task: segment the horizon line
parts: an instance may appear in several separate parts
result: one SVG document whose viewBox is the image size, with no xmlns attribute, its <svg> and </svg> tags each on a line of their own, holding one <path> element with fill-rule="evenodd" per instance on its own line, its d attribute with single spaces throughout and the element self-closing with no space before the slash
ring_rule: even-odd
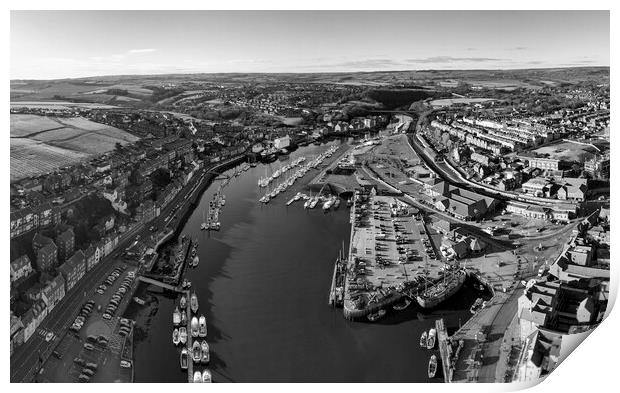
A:
<svg viewBox="0 0 620 393">
<path fill-rule="evenodd" d="M 507 68 L 470 68 L 448 69 L 413 69 L 391 70 L 351 71 L 318 71 L 296 72 L 270 72 L 266 71 L 262 72 L 257 72 L 253 71 L 245 72 L 240 71 L 234 72 L 190 72 L 170 73 L 172 72 L 160 73 L 130 74 L 108 74 L 84 76 L 55 78 L 20 78 L 10 79 L 10 82 L 17 81 L 47 81 L 76 80 L 92 78 L 126 77 L 137 76 L 156 76 L 160 77 L 170 75 L 237 75 L 241 74 L 260 75 L 306 75 L 310 74 L 314 75 L 327 74 L 348 74 L 355 73 L 359 74 L 384 73 L 413 72 L 447 71 L 447 72 L 470 71 L 516 71 L 537 70 L 599 68 L 606 68 L 610 69 L 610 65 L 575 65 L 573 66 L 558 66 L 515 68 L 505 67 Z"/>
</svg>

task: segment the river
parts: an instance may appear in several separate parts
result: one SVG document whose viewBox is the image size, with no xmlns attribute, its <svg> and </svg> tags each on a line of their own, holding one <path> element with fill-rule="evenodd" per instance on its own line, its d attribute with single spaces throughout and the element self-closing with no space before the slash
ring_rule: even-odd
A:
<svg viewBox="0 0 620 393">
<path fill-rule="evenodd" d="M 427 362 L 432 352 L 418 347 L 420 333 L 434 325 L 435 318 L 444 317 L 449 329 L 456 329 L 470 317 L 469 307 L 477 296 L 472 288 L 464 287 L 454 299 L 432 312 L 421 313 L 414 305 L 399 314 L 393 313 L 378 323 L 353 322 L 345 320 L 340 309 L 332 309 L 327 304 L 334 262 L 344 241 L 347 248 L 350 231 L 349 210 L 343 202 L 338 210 L 324 213 L 320 209 L 304 210 L 300 201 L 286 207 L 286 201 L 318 172 L 312 170 L 291 188 L 266 205 L 257 202 L 261 195 L 257 182 L 270 165 L 275 168 L 280 164 L 276 162 L 265 165 L 261 164 L 232 179 L 224 190 L 226 204 L 220 215 L 222 231 L 209 233 L 200 229 L 203 213 L 217 188 L 219 181 L 215 181 L 205 192 L 198 207 L 188 219 L 181 233 L 199 239 L 200 265 L 185 274 L 199 294 L 200 314 L 206 315 L 211 358 L 209 366 L 215 382 L 427 382 Z M 136 382 L 187 382 L 187 374 L 179 367 L 179 350 L 171 343 L 172 313 L 176 298 L 142 287 L 137 295 L 150 299 L 147 306 L 132 305 L 125 315 L 138 320 L 134 353 Z M 301 147 L 290 155 L 290 160 L 302 155 L 311 156 L 326 150 L 329 145 Z"/>
</svg>

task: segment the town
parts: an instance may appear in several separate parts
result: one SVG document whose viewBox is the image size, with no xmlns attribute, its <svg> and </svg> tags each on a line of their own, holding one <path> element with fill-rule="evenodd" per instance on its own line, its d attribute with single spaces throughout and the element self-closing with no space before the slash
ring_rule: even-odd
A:
<svg viewBox="0 0 620 393">
<path fill-rule="evenodd" d="M 12 81 L 11 116 L 10 316 L 11 381 L 101 382 L 134 381 L 136 321 L 126 317 L 126 309 L 144 303 L 137 290 L 147 282 L 189 296 L 190 282 L 181 275 L 192 257 L 189 244 L 204 246 L 196 238 L 177 239 L 211 183 L 222 182 L 210 205 L 209 222 L 229 213 L 223 203 L 228 181 L 253 167 L 261 177 L 275 164 L 284 173 L 283 163 L 305 148 L 341 141 L 339 145 L 304 170 L 298 194 L 310 201 L 330 192 L 350 208 L 350 240 L 335 263 L 329 305 L 343 308 L 344 318 L 370 323 L 386 319 L 415 303 L 421 309 L 439 307 L 464 285 L 478 287 L 470 318 L 459 327 L 437 318 L 438 357 L 444 382 L 525 382 L 547 376 L 561 359 L 564 336 L 583 333 L 599 325 L 609 310 L 610 228 L 609 67 L 495 73 L 494 80 L 482 81 L 481 71 L 401 72 L 350 74 L 346 83 L 332 83 L 344 77 L 337 74 L 206 75 L 121 77 L 114 81 L 91 78 L 47 82 L 48 97 L 30 95 L 42 87 L 35 81 Z M 517 86 L 501 85 L 504 78 L 514 80 Z M 322 206 L 330 212 L 333 201 Z"/>
</svg>

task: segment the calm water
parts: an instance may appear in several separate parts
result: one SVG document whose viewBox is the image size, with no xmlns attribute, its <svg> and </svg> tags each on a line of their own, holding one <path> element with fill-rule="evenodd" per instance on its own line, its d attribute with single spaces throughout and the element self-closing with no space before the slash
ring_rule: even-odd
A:
<svg viewBox="0 0 620 393">
<path fill-rule="evenodd" d="M 433 326 L 436 318 L 443 315 L 449 328 L 456 328 L 470 316 L 468 309 L 476 296 L 472 289 L 464 288 L 452 303 L 432 313 L 423 314 L 413 306 L 399 314 L 393 313 L 380 323 L 349 322 L 343 318 L 341 310 L 334 310 L 327 305 L 334 260 L 344 240 L 347 248 L 350 231 L 347 208 L 343 202 L 339 210 L 324 214 L 320 209 L 304 210 L 300 201 L 286 207 L 286 203 L 316 171 L 311 171 L 284 194 L 265 206 L 257 201 L 261 194 L 256 182 L 270 165 L 258 165 L 231 181 L 225 189 L 226 204 L 220 216 L 222 231 L 210 234 L 199 229 L 203 214 L 218 185 L 217 181 L 205 192 L 200 205 L 186 223 L 182 233 L 200 239 L 199 254 L 201 262 L 198 268 L 188 270 L 187 275 L 199 295 L 200 311 L 207 319 L 211 359 L 210 368 L 215 382 L 427 382 L 426 370 L 431 351 L 421 349 L 418 344 L 421 332 Z M 186 382 L 188 375 L 179 368 L 179 351 L 171 342 L 172 314 L 176 300 L 153 291 L 150 306 L 128 311 L 130 317 L 136 318 L 144 334 L 136 339 L 135 358 L 135 381 L 140 382 Z M 302 147 L 290 155 L 292 159 L 300 155 L 314 155 L 326 150 L 327 145 Z M 276 169 L 279 161 L 271 164 Z"/>
</svg>

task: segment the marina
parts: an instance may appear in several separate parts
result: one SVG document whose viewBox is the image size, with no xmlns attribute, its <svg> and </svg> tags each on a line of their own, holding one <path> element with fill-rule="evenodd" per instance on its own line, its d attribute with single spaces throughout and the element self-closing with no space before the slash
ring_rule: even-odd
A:
<svg viewBox="0 0 620 393">
<path fill-rule="evenodd" d="M 179 234 L 198 241 L 197 254 L 202 262 L 195 268 L 186 270 L 183 278 L 192 282 L 191 290 L 183 292 L 186 300 L 187 349 L 192 349 L 195 341 L 204 339 L 191 337 L 191 292 L 195 290 L 199 301 L 198 319 L 204 314 L 208 323 L 206 339 L 210 350 L 208 368 L 213 380 L 217 381 L 326 381 L 427 381 L 428 350 L 417 347 L 420 334 L 434 325 L 434 320 L 441 314 L 453 327 L 470 316 L 469 309 L 476 297 L 474 292 L 464 288 L 457 299 L 452 299 L 430 311 L 420 310 L 415 300 L 398 312 L 390 310 L 374 323 L 364 318 L 353 332 L 338 309 L 326 306 L 327 295 L 332 293 L 337 307 L 343 305 L 345 272 L 351 228 L 351 211 L 343 205 L 326 215 L 321 210 L 287 209 L 286 202 L 300 193 L 311 195 L 303 186 L 303 179 L 285 192 L 280 204 L 261 205 L 255 202 L 260 192 L 257 181 L 265 171 L 265 165 L 261 164 L 230 180 L 227 189 L 226 211 L 220 217 L 223 229 L 218 232 L 201 231 L 202 211 L 217 192 L 220 180 L 211 185 Z M 136 382 L 194 381 L 194 374 L 205 366 L 187 365 L 191 372 L 179 368 L 180 346 L 173 345 L 171 317 L 182 296 L 171 297 L 142 288 L 136 294 L 147 301 L 147 305 L 130 313 L 148 333 L 148 340 L 135 343 Z M 327 147 L 311 145 L 292 153 L 289 157 L 317 155 Z M 368 358 L 384 359 L 386 348 L 390 348 L 390 362 L 370 366 Z M 361 350 L 355 342 L 363 337 L 368 344 Z M 244 243 L 243 249 L 229 246 Z M 390 304 L 405 305 L 402 299 Z M 276 255 L 272 252 L 276 248 L 281 251 Z"/>
</svg>

